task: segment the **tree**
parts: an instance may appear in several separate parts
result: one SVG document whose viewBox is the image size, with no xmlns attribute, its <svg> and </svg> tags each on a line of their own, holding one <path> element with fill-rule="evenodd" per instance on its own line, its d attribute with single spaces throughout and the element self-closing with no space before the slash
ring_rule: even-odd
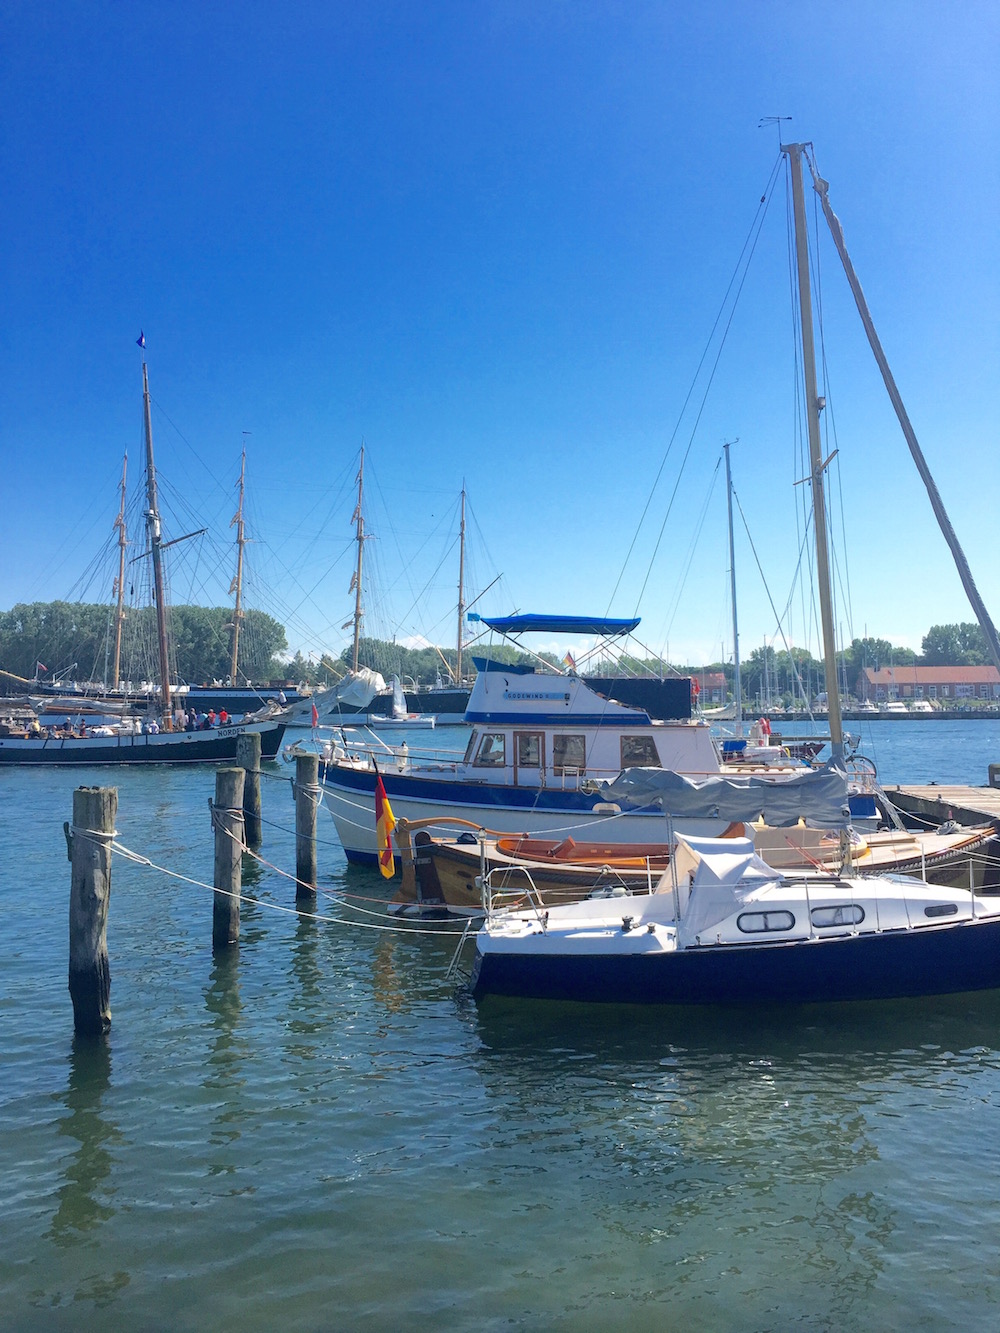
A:
<svg viewBox="0 0 1000 1333">
<path fill-rule="evenodd" d="M 932 626 L 922 640 L 922 662 L 927 665 L 944 665 L 951 666 L 988 664 L 992 660 L 986 640 L 979 624 L 967 623 L 938 625 Z"/>
</svg>

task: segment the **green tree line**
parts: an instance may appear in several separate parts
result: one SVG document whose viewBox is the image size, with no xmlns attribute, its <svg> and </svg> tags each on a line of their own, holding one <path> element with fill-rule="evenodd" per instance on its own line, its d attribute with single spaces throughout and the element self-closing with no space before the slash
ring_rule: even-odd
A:
<svg viewBox="0 0 1000 1333">
<path fill-rule="evenodd" d="M 110 677 L 115 613 L 105 604 L 57 602 L 20 604 L 0 614 L 0 670 L 28 680 L 37 676 L 103 681 Z M 197 684 L 228 677 L 230 667 L 232 608 L 178 605 L 169 609 L 169 630 L 173 669 L 177 680 Z M 257 682 L 285 676 L 288 667 L 279 655 L 288 646 L 283 625 L 261 611 L 249 610 L 244 613 L 240 642 L 239 677 Z M 123 639 L 121 678 L 139 679 L 156 675 L 155 626 L 151 607 L 128 612 Z M 17 682 L 5 681 L 8 688 Z"/>
</svg>

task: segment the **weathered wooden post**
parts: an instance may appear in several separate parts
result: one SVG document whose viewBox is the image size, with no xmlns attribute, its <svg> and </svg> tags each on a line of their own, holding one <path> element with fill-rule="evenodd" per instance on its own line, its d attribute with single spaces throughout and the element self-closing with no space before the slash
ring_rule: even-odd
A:
<svg viewBox="0 0 1000 1333">
<path fill-rule="evenodd" d="M 296 900 L 316 896 L 317 876 L 316 833 L 318 803 L 321 792 L 318 779 L 319 771 L 319 757 L 315 754 L 299 754 L 296 759 L 295 798 L 296 808 Z"/>
<path fill-rule="evenodd" d="M 215 834 L 213 916 L 213 950 L 224 948 L 239 941 L 241 877 L 244 772 L 242 768 L 220 768 L 216 774 L 215 804 L 210 803 Z"/>
<path fill-rule="evenodd" d="M 245 778 L 243 794 L 244 836 L 246 846 L 252 849 L 260 848 L 262 839 L 261 796 L 260 784 L 261 738 L 260 733 L 243 733 L 237 739 L 237 764 L 244 770 Z"/>
<path fill-rule="evenodd" d="M 65 825 L 71 871 L 69 962 L 69 988 L 73 1004 L 75 1032 L 83 1037 L 106 1034 L 111 1026 L 110 977 L 106 930 L 111 884 L 112 849 L 118 794 L 116 788 L 82 787 L 73 792 L 73 826 Z"/>
</svg>

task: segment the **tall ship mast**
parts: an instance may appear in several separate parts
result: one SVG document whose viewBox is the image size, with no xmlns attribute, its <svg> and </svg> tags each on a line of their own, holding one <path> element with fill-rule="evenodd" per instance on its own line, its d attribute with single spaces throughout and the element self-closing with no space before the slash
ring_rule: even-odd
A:
<svg viewBox="0 0 1000 1333">
<path fill-rule="evenodd" d="M 172 730 L 172 706 L 170 685 L 162 552 L 162 536 L 156 484 L 147 365 L 143 356 L 142 369 L 146 451 L 147 503 L 146 521 L 152 562 L 160 676 L 161 698 L 164 725 L 167 730 Z"/>
<path fill-rule="evenodd" d="M 113 689 L 118 689 L 120 685 L 120 667 L 123 626 L 125 617 L 124 604 L 124 590 L 125 556 L 127 541 L 125 514 L 127 465 L 128 458 L 127 451 L 124 456 L 122 474 L 120 485 L 121 496 L 120 509 L 115 525 L 119 535 L 119 567 L 116 585 L 117 598 L 112 679 L 111 684 Z"/>
<path fill-rule="evenodd" d="M 235 605 L 232 632 L 230 679 L 232 687 L 237 687 L 238 677 L 239 643 L 240 639 L 241 625 L 244 615 L 242 608 L 242 582 L 245 539 L 244 509 L 245 475 L 246 452 L 243 448 L 241 460 L 241 469 L 239 481 L 239 500 L 237 512 L 229 526 L 236 526 L 237 563 L 235 576 L 230 587 L 230 593 L 235 595 Z"/>
<path fill-rule="evenodd" d="M 465 608 L 464 595 L 464 568 L 466 521 L 466 492 L 464 479 L 461 496 L 460 541 L 460 550 L 458 592 L 457 654 L 456 659 L 455 686 L 461 686 L 463 666 L 463 624 Z"/>
</svg>

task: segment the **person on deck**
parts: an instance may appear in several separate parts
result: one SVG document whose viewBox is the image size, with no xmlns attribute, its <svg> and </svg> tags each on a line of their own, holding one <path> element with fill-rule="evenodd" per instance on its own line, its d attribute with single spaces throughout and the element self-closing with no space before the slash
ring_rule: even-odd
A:
<svg viewBox="0 0 1000 1333">
<path fill-rule="evenodd" d="M 210 729 L 216 726 L 216 714 L 214 709 L 210 709 L 207 716 L 207 724 Z"/>
<path fill-rule="evenodd" d="M 218 717 L 218 726 L 227 726 L 229 718 L 226 708 L 221 708 Z"/>
</svg>

